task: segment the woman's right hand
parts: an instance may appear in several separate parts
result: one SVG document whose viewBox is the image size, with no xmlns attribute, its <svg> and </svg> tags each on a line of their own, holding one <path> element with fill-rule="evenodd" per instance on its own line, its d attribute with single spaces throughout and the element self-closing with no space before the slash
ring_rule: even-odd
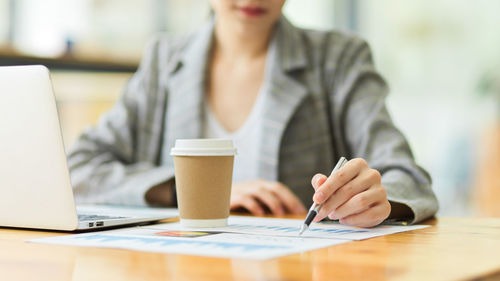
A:
<svg viewBox="0 0 500 281">
<path fill-rule="evenodd" d="M 231 210 L 242 208 L 247 210 L 254 215 L 264 215 L 267 209 L 269 211 L 274 215 L 297 214 L 305 214 L 307 210 L 295 194 L 285 185 L 279 182 L 273 182 L 265 180 L 255 180 L 257 181 L 252 181 L 233 184 L 231 192 L 230 205 Z"/>
</svg>

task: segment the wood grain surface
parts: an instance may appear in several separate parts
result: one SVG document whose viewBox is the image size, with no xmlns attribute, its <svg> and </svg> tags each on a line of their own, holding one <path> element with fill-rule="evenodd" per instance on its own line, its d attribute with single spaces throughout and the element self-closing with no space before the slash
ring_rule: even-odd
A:
<svg viewBox="0 0 500 281">
<path fill-rule="evenodd" d="M 494 280 L 500 277 L 500 219 L 478 218 L 440 218 L 427 221 L 432 227 L 424 229 L 348 243 L 317 250 L 264 261 L 199 257 L 183 255 L 153 253 L 125 250 L 76 247 L 39 244 L 24 241 L 28 239 L 64 235 L 65 233 L 0 228 L 0 280 L 155 280 L 425 280 L 456 280 L 483 279 Z"/>
</svg>

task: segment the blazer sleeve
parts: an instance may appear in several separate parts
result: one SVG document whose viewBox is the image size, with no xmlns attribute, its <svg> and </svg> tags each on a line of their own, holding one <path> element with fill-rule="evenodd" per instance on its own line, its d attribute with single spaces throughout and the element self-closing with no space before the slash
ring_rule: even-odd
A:
<svg viewBox="0 0 500 281">
<path fill-rule="evenodd" d="M 382 175 L 382 183 L 386 190 L 389 201 L 405 204 L 412 210 L 414 215 L 412 223 L 421 221 L 434 215 L 438 208 L 438 203 L 431 187 L 431 179 L 428 173 L 416 164 L 408 143 L 403 134 L 394 126 L 385 104 L 385 99 L 389 89 L 379 73 L 375 70 L 370 49 L 367 43 L 353 36 L 343 47 L 337 69 L 332 75 L 330 97 L 333 101 L 333 119 L 336 125 L 336 133 L 342 137 L 343 151 L 352 158 L 360 157 L 365 159 L 369 164 L 371 168 L 377 169 Z"/>
<path fill-rule="evenodd" d="M 172 168 L 155 165 L 157 153 L 148 153 L 152 146 L 158 146 L 162 135 L 161 126 L 152 126 L 159 121 L 154 119 L 154 111 L 165 107 L 157 105 L 156 89 L 158 73 L 156 65 L 158 60 L 157 55 L 158 42 L 152 40 L 146 49 L 144 57 L 138 70 L 128 83 L 120 98 L 108 113 L 102 116 L 96 126 L 85 130 L 68 153 L 68 161 L 75 198 L 78 203 L 101 203 L 131 205 L 147 205 L 144 194 L 152 187 L 173 178 L 174 172 Z"/>
</svg>

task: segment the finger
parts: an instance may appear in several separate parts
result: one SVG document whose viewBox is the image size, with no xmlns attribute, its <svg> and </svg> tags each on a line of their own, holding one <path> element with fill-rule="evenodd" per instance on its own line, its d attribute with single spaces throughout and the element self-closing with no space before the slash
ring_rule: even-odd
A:
<svg viewBox="0 0 500 281">
<path fill-rule="evenodd" d="M 366 210 L 376 203 L 386 200 L 386 193 L 384 188 L 380 185 L 375 185 L 367 190 L 356 195 L 335 210 L 333 211 L 333 215 L 329 218 L 336 219 L 341 219 L 354 214 L 360 213 Z"/>
<path fill-rule="evenodd" d="M 341 168 L 328 177 L 328 178 L 320 188 L 318 189 L 312 199 L 318 204 L 320 204 L 327 200 L 335 191 L 358 175 L 362 170 L 368 167 L 366 161 L 360 158 L 356 158 L 349 161 Z"/>
<path fill-rule="evenodd" d="M 240 206 L 248 210 L 251 214 L 261 216 L 265 213 L 263 209 L 260 205 L 254 198 L 250 197 L 246 197 L 244 198 L 236 204 L 235 203 L 234 207 L 240 207 Z"/>
<path fill-rule="evenodd" d="M 278 215 L 282 215 L 285 213 L 284 210 L 284 206 L 279 198 L 272 192 L 266 187 L 262 187 L 256 192 L 252 194 L 252 196 L 260 201 L 265 205 L 268 207 L 272 214 Z"/>
<path fill-rule="evenodd" d="M 363 227 L 372 227 L 378 225 L 384 221 L 389 215 L 391 210 L 390 204 L 387 200 L 370 208 L 361 213 L 352 215 L 344 218 L 339 221 L 343 224 Z"/>
<path fill-rule="evenodd" d="M 313 187 L 315 190 L 325 182 L 327 178 L 325 175 L 318 173 L 311 179 L 311 183 Z"/>
<path fill-rule="evenodd" d="M 299 198 L 287 187 L 281 183 L 277 182 L 271 183 L 265 183 L 269 189 L 280 201 L 282 206 L 284 206 L 290 213 L 297 214 L 301 214 L 307 211 L 305 207 Z"/>
<path fill-rule="evenodd" d="M 318 215 L 319 217 L 323 218 L 336 209 L 345 203 L 357 194 L 365 191 L 375 184 L 380 184 L 380 173 L 373 169 L 369 169 L 361 173 L 356 177 L 341 187 L 329 198 L 324 202 L 322 207 Z"/>
</svg>

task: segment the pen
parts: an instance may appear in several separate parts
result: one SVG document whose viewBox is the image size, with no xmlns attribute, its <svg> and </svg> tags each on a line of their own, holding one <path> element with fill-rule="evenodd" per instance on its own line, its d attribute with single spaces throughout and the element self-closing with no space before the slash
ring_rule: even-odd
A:
<svg viewBox="0 0 500 281">
<path fill-rule="evenodd" d="M 300 230 L 299 235 L 302 235 L 303 232 L 308 229 L 311 223 L 315 217 L 319 212 L 322 206 L 322 204 L 317 205 L 314 201 L 312 205 L 310 208 L 303 224 Z M 330 175 L 331 176 L 334 172 L 338 170 L 347 163 L 347 159 L 345 157 L 341 157 L 332 171 Z"/>
</svg>

